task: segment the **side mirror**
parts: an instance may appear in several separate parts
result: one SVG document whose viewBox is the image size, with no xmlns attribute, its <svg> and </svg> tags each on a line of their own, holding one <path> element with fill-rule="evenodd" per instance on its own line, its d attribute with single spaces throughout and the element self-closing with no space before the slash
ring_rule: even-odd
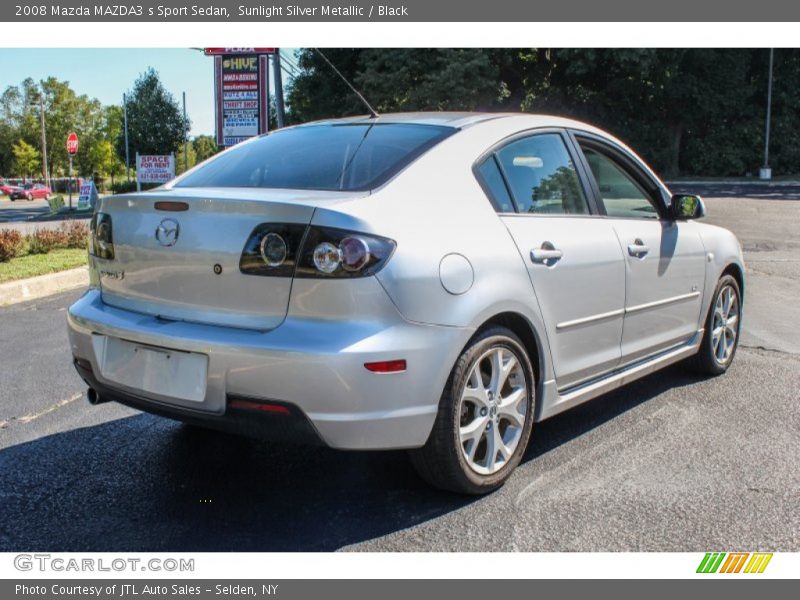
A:
<svg viewBox="0 0 800 600">
<path fill-rule="evenodd" d="M 676 194 L 671 197 L 670 207 L 672 218 L 676 220 L 681 220 L 698 219 L 705 216 L 705 206 L 701 197 L 697 195 L 681 194 Z"/>
</svg>

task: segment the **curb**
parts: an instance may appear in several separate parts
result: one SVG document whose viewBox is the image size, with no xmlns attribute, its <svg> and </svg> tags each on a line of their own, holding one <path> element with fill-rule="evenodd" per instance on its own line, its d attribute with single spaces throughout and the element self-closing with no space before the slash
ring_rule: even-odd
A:
<svg viewBox="0 0 800 600">
<path fill-rule="evenodd" d="M 0 307 L 35 299 L 89 285 L 88 267 L 79 267 L 77 268 L 20 280 L 12 281 L 0 284 Z"/>
</svg>

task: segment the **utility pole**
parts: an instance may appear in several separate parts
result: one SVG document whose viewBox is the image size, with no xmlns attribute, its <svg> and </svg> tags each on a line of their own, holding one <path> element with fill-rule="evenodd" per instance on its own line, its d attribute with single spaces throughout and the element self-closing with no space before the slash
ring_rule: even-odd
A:
<svg viewBox="0 0 800 600">
<path fill-rule="evenodd" d="M 276 48 L 273 57 L 273 63 L 275 84 L 276 116 L 277 127 L 280 128 L 284 127 L 285 123 L 285 114 L 283 93 L 282 80 L 282 74 L 280 54 L 280 48 Z"/>
<path fill-rule="evenodd" d="M 127 94 L 123 94 L 124 123 L 124 132 L 125 154 L 126 169 L 127 175 L 127 180 L 130 184 L 130 172 L 129 155 L 128 132 L 127 105 L 126 96 Z"/>
<path fill-rule="evenodd" d="M 50 187 L 50 182 L 48 174 L 47 159 L 47 153 L 46 134 L 45 123 L 44 100 L 44 94 L 40 92 L 39 98 L 41 126 L 42 148 L 43 170 L 43 178 L 46 186 Z"/>
<path fill-rule="evenodd" d="M 188 171 L 188 130 L 187 123 L 186 100 L 186 95 L 185 90 L 182 95 L 183 101 L 183 118 L 184 140 L 184 172 Z"/>
<path fill-rule="evenodd" d="M 765 180 L 771 179 L 771 169 L 769 166 L 769 143 L 770 137 L 771 115 L 772 86 L 773 76 L 773 67 L 774 49 L 771 47 L 769 55 L 768 83 L 767 98 L 767 104 L 765 130 L 764 164 L 760 171 L 760 179 Z"/>
</svg>

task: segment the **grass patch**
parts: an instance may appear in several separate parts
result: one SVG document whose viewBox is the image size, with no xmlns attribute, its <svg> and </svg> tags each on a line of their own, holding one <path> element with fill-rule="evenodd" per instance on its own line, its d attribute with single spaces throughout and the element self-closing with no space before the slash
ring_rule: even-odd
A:
<svg viewBox="0 0 800 600">
<path fill-rule="evenodd" d="M 87 265 L 87 252 L 85 248 L 67 248 L 65 249 L 55 249 L 45 254 L 30 254 L 14 258 L 7 262 L 0 262 L 0 283 L 42 275 Z"/>
</svg>

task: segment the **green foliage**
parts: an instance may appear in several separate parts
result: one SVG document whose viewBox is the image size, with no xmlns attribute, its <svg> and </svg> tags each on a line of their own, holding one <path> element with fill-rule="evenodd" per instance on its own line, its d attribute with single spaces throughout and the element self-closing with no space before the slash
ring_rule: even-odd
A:
<svg viewBox="0 0 800 600">
<path fill-rule="evenodd" d="M 47 254 L 38 254 L 22 255 L 7 262 L 0 262 L 0 283 L 43 275 L 48 273 L 57 272 L 86 265 L 87 261 L 87 253 L 85 248 L 79 249 L 57 249 Z"/>
<path fill-rule="evenodd" d="M 199 163 L 209 158 L 219 151 L 215 138 L 209 135 L 201 135 L 196 137 L 195 137 L 192 143 L 196 157 L 196 161 Z"/>
<path fill-rule="evenodd" d="M 132 162 L 136 153 L 151 155 L 165 155 L 175 151 L 182 144 L 191 123 L 184 123 L 181 109 L 171 93 L 165 89 L 156 71 L 149 67 L 136 81 L 132 90 L 127 99 L 128 133 L 130 156 Z M 116 139 L 117 156 L 124 161 L 125 155 L 124 133 L 120 131 Z"/>
<path fill-rule="evenodd" d="M 135 192 L 137 188 L 135 179 L 133 179 L 129 182 L 126 180 L 121 180 L 116 182 L 111 185 L 111 190 L 113 194 L 119 194 Z M 151 183 L 153 184 L 144 183 L 140 186 L 142 190 L 152 189 L 159 186 L 160 184 Z"/>
<path fill-rule="evenodd" d="M 18 140 L 12 147 L 12 154 L 13 158 L 12 165 L 12 170 L 16 173 L 24 175 L 26 177 L 30 177 L 42 166 L 41 156 L 38 150 L 23 140 Z"/>
<path fill-rule="evenodd" d="M 766 99 L 768 50 L 757 49 L 386 49 L 324 49 L 325 54 L 380 112 L 412 110 L 476 110 L 541 112 L 576 117 L 608 130 L 636 148 L 655 169 L 667 175 L 738 176 L 757 171 L 762 161 Z M 288 89 L 289 121 L 295 122 L 365 113 L 363 105 L 313 49 L 303 49 L 295 56 L 301 71 Z M 775 56 L 770 163 L 775 173 L 800 174 L 800 109 L 800 49 L 776 49 Z"/>
</svg>

